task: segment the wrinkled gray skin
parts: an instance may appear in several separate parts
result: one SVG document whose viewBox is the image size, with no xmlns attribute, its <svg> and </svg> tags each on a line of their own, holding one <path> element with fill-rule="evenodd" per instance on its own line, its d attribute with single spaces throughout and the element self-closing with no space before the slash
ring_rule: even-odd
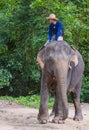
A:
<svg viewBox="0 0 89 130">
<path fill-rule="evenodd" d="M 53 42 L 39 52 L 38 57 L 40 57 L 42 61 L 44 64 L 44 66 L 42 66 L 42 72 L 41 87 L 40 96 L 41 94 L 40 102 L 40 106 L 39 110 L 38 119 L 41 123 L 47 123 L 49 117 L 48 112 L 48 102 L 50 89 L 53 89 L 55 94 L 55 100 L 53 109 L 52 114 L 54 114 L 54 117 L 52 121 L 55 123 L 59 123 L 64 120 L 68 117 L 68 105 L 67 96 L 68 92 L 70 92 L 72 97 L 75 109 L 75 113 L 74 120 L 82 120 L 83 118 L 80 103 L 80 93 L 82 82 L 82 76 L 84 69 L 84 63 L 81 55 L 76 49 L 75 51 L 71 48 L 69 44 L 68 44 L 64 41 L 60 41 L 62 42 Z M 44 55 L 42 54 L 43 52 L 44 54 Z"/>
</svg>

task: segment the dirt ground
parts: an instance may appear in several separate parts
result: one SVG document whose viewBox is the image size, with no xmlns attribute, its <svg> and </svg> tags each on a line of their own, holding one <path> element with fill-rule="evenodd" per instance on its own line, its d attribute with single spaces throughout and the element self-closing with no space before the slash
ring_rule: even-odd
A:
<svg viewBox="0 0 89 130">
<path fill-rule="evenodd" d="M 36 109 L 34 109 L 22 106 L 13 102 L 6 101 L 2 100 L 2 102 L 0 99 L 0 130 L 89 130 L 89 104 L 82 104 L 83 113 L 84 119 L 83 121 L 73 121 L 73 118 L 72 120 L 74 113 L 74 108 L 72 104 L 69 104 L 69 117 L 65 122 L 65 124 L 55 124 L 51 123 L 45 124 L 39 124 L 38 120 L 37 122 L 37 118 L 38 110 Z"/>
</svg>

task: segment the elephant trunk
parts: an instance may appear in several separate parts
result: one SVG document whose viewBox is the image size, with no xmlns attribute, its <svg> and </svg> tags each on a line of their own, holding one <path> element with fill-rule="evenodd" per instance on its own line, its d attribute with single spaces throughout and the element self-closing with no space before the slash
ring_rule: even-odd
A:
<svg viewBox="0 0 89 130">
<path fill-rule="evenodd" d="M 59 106 L 58 105 L 59 109 L 58 107 L 59 113 L 62 112 L 62 116 L 63 120 L 67 118 L 68 114 L 68 108 L 67 93 L 67 78 L 68 68 L 66 64 L 65 65 L 63 64 L 61 65 L 59 65 L 56 74 L 57 72 L 57 87 L 56 91 L 58 98 L 57 96 L 58 100 L 57 98 Z"/>
</svg>

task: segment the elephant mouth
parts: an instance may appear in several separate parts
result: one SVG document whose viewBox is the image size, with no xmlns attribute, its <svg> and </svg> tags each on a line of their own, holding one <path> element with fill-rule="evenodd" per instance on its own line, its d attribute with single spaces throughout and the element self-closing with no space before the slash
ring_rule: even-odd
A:
<svg viewBox="0 0 89 130">
<path fill-rule="evenodd" d="M 53 76 L 53 81 L 51 85 L 51 90 L 54 92 L 56 92 L 57 81 Z"/>
<path fill-rule="evenodd" d="M 56 92 L 57 80 L 55 76 L 54 77 L 54 72 L 52 71 L 47 71 L 49 78 L 50 76 L 50 81 L 48 86 L 51 91 Z"/>
</svg>

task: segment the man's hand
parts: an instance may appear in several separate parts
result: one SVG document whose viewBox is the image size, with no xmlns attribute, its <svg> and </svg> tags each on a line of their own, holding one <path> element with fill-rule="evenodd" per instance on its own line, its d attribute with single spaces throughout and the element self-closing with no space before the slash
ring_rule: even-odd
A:
<svg viewBox="0 0 89 130">
<path fill-rule="evenodd" d="M 61 36 L 59 36 L 57 41 L 63 41 L 63 37 Z"/>
</svg>

